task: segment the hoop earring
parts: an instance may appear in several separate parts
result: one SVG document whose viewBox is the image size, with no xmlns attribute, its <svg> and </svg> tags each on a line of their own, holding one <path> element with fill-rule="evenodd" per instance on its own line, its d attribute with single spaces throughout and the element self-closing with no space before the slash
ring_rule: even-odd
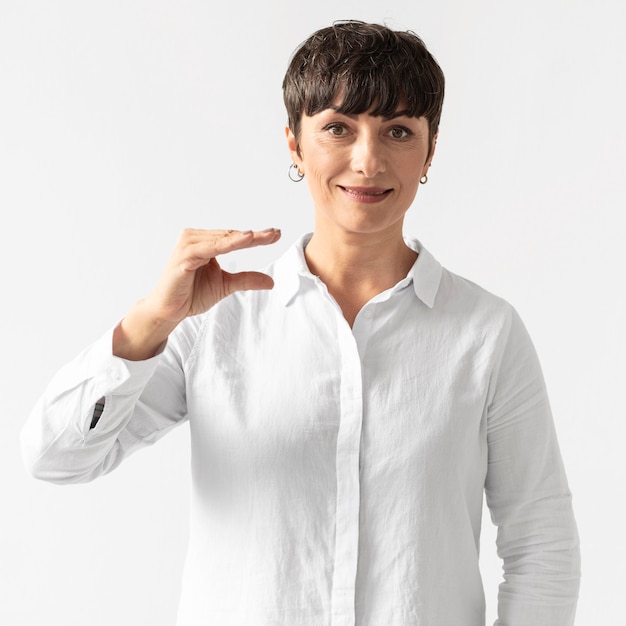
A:
<svg viewBox="0 0 626 626">
<path fill-rule="evenodd" d="M 420 184 L 426 184 L 428 181 L 428 177 L 425 173 L 420 179 Z"/>
<path fill-rule="evenodd" d="M 288 174 L 289 177 L 292 182 L 301 182 L 304 177 L 304 173 L 301 173 L 297 165 L 294 163 L 289 167 Z"/>
</svg>

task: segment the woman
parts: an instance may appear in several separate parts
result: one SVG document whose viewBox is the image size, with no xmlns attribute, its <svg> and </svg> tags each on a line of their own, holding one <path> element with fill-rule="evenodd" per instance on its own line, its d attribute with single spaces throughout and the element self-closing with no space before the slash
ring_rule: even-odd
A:
<svg viewBox="0 0 626 626">
<path fill-rule="evenodd" d="M 186 230 L 155 290 L 131 309 L 120 324 L 57 375 L 33 412 L 22 434 L 25 460 L 36 477 L 58 482 L 88 481 L 115 468 L 125 456 L 188 420 L 191 432 L 193 493 L 190 538 L 178 623 L 234 625 L 483 626 L 485 606 L 477 558 L 484 491 L 498 531 L 498 547 L 506 571 L 499 597 L 499 625 L 572 625 L 578 588 L 578 543 L 571 502 L 539 364 L 525 329 L 511 305 L 444 269 L 417 240 L 403 236 L 403 219 L 427 173 L 434 154 L 444 90 L 444 75 L 417 35 L 350 21 L 314 33 L 294 55 L 282 85 L 290 123 L 285 133 L 293 161 L 290 177 L 307 180 L 315 209 L 315 227 L 264 273 L 229 274 L 221 270 L 216 257 L 242 248 L 275 243 L 281 235 L 275 228 L 260 232 Z"/>
</svg>

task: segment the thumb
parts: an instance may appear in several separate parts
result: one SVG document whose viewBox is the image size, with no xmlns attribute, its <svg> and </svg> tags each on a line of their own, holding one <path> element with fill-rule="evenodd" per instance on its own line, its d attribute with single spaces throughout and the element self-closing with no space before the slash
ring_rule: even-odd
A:
<svg viewBox="0 0 626 626">
<path fill-rule="evenodd" d="M 274 280 L 268 275 L 260 272 L 246 271 L 232 274 L 224 271 L 224 276 L 227 294 L 231 294 L 237 291 L 250 290 L 264 290 L 271 289 L 274 285 Z"/>
</svg>

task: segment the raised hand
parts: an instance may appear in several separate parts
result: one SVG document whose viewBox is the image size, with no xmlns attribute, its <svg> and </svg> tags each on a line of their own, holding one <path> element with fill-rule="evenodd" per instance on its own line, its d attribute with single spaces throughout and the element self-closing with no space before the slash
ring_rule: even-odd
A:
<svg viewBox="0 0 626 626">
<path fill-rule="evenodd" d="M 183 319 L 206 311 L 222 299 L 238 290 L 269 289 L 274 285 L 270 276 L 257 272 L 243 272 L 232 274 L 221 269 L 216 256 L 242 249 L 275 243 L 281 237 L 278 229 L 268 229 L 263 231 L 205 230 L 186 229 L 181 235 L 170 259 L 155 289 L 145 298 L 136 304 L 115 330 L 113 340 L 113 354 L 132 360 L 140 360 L 153 356 L 166 338 Z"/>
</svg>

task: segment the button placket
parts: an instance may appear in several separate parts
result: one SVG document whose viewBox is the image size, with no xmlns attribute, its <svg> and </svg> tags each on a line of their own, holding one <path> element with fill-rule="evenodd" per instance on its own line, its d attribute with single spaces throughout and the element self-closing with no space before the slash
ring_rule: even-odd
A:
<svg viewBox="0 0 626 626">
<path fill-rule="evenodd" d="M 358 316 L 351 330 L 343 318 L 337 322 L 337 332 L 342 360 L 341 367 L 341 410 L 336 459 L 337 489 L 335 555 L 332 602 L 332 626 L 355 626 L 355 614 L 356 582 L 358 562 L 360 505 L 360 461 L 361 435 L 363 420 L 363 396 L 361 360 L 374 322 L 373 306 L 370 302 Z"/>
<path fill-rule="evenodd" d="M 355 589 L 358 557 L 360 500 L 360 491 L 359 462 L 363 404 L 361 364 L 357 342 L 345 320 L 341 317 L 337 324 L 337 334 L 341 355 L 340 422 L 337 440 L 336 465 L 337 482 L 335 552 L 332 595 L 332 626 L 355 626 Z"/>
</svg>

